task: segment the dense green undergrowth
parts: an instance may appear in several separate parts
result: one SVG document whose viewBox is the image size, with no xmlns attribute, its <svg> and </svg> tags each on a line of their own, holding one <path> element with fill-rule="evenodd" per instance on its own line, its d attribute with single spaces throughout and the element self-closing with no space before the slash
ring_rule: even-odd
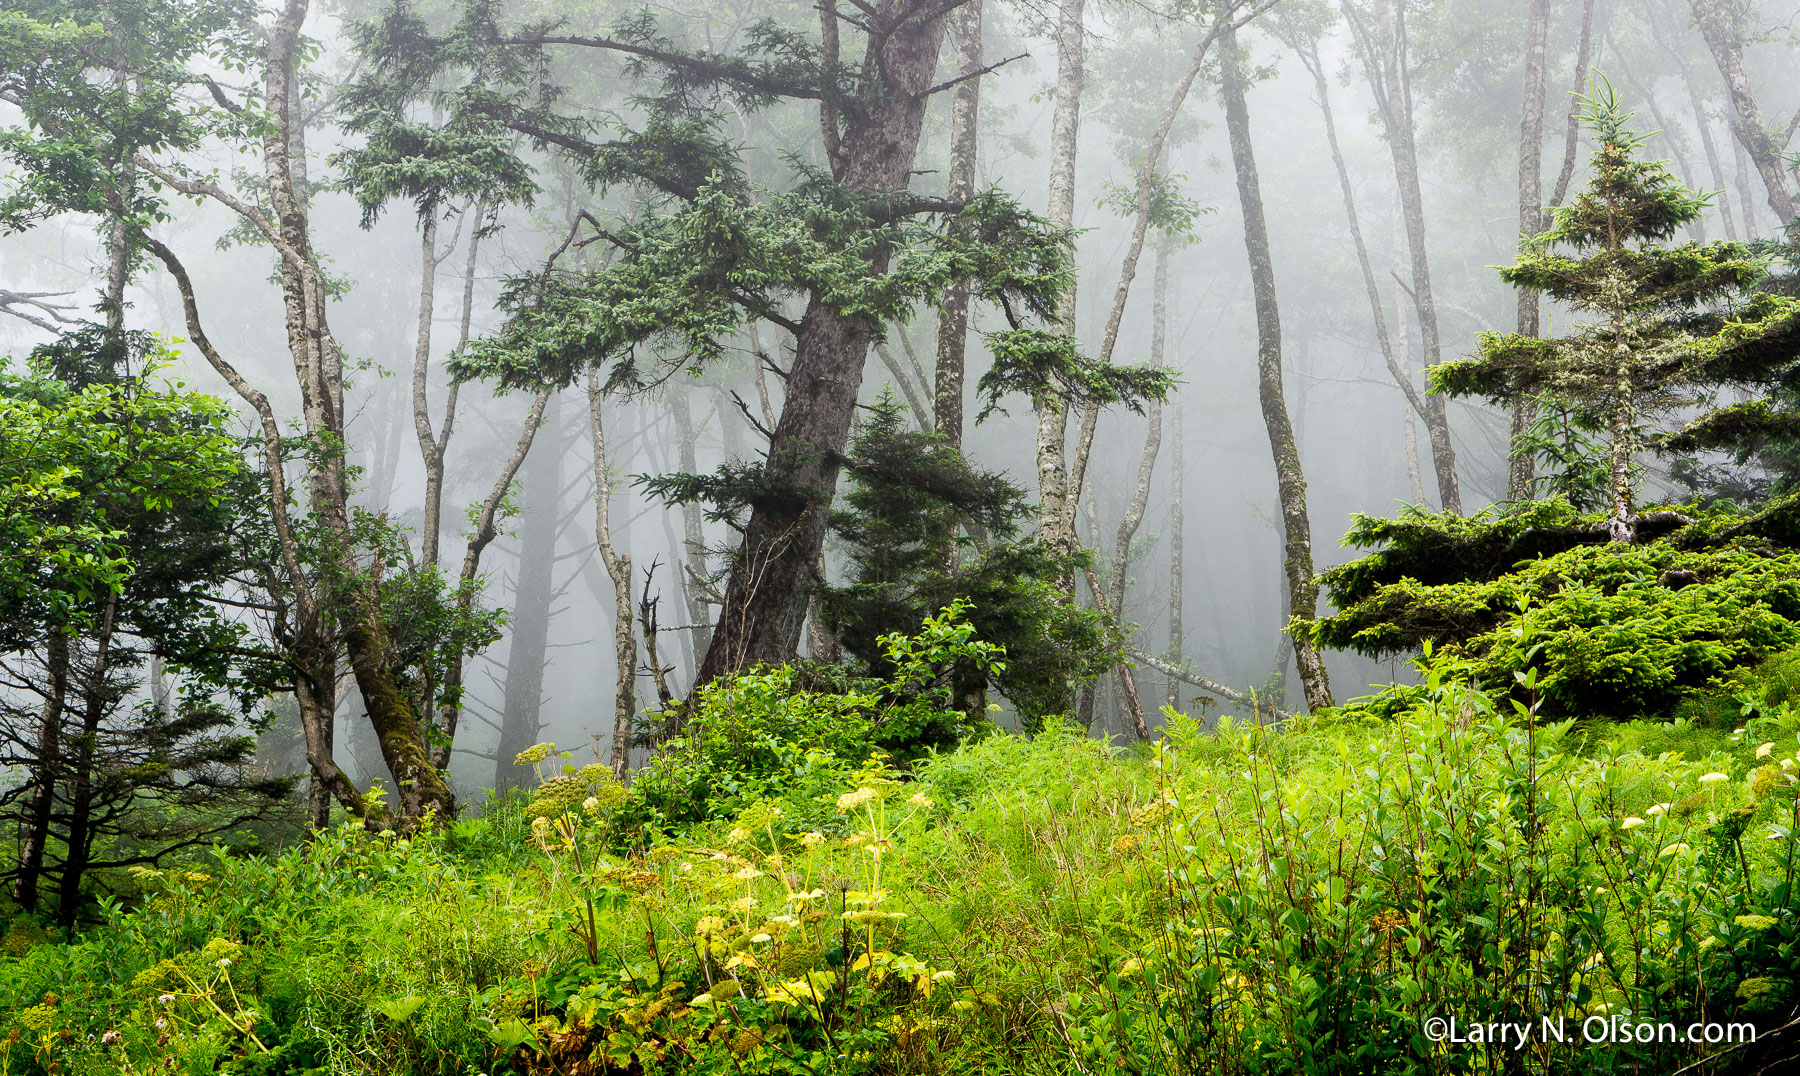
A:
<svg viewBox="0 0 1800 1076">
<path fill-rule="evenodd" d="M 757 797 L 732 799 L 729 815 L 662 834 L 623 822 L 629 795 L 592 771 L 539 793 L 535 818 L 519 798 L 414 840 L 343 827 L 276 858 L 229 858 L 150 879 L 162 892 L 68 945 L 33 945 L 15 928 L 0 976 L 0 1073 L 352 1073 L 467 1074 L 994 1072 L 1266 1073 L 1511 1071 L 1522 1061 L 1555 1072 L 1671 1071 L 1724 1045 L 1586 1041 L 1580 1027 L 1786 1022 L 1796 1002 L 1795 707 L 1748 693 L 1737 732 L 1691 724 L 1538 724 L 1530 713 L 1432 672 L 1410 711 L 1390 723 L 1352 717 L 1299 721 L 1282 730 L 1228 724 L 1212 735 L 1179 718 L 1148 752 L 1124 752 L 1053 725 L 1032 739 L 997 734 L 897 771 L 881 761 L 790 757 L 802 780 L 761 778 Z M 1474 1024 L 1565 1018 L 1570 1040 L 1498 1046 L 1430 1041 L 1432 1016 Z"/>
</svg>

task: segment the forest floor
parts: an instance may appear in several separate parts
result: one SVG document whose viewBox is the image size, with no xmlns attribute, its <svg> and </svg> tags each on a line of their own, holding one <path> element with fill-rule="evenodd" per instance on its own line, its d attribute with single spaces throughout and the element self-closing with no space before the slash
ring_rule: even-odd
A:
<svg viewBox="0 0 1800 1076">
<path fill-rule="evenodd" d="M 69 944 L 44 941 L 24 919 L 13 922 L 0 963 L 0 1073 L 351 1073 L 472 1074 L 989 1072 L 1494 1072 L 1524 1055 L 1538 1071 L 1670 1071 L 1786 1022 L 1794 1000 L 1795 902 L 1794 709 L 1723 701 L 1688 722 L 1538 723 L 1461 684 L 1435 684 L 1430 699 L 1403 720 L 1301 719 L 1280 731 L 1228 722 L 1211 732 L 1177 718 L 1159 743 L 1128 750 L 1053 727 L 1030 739 L 996 734 L 902 771 L 870 765 L 829 794 L 759 800 L 735 817 L 626 843 L 599 804 L 532 818 L 524 797 L 491 800 L 485 812 L 412 838 L 347 825 L 275 857 L 229 857 L 138 877 L 146 893 Z M 1639 1025 L 1678 1029 L 1643 1043 Z"/>
</svg>

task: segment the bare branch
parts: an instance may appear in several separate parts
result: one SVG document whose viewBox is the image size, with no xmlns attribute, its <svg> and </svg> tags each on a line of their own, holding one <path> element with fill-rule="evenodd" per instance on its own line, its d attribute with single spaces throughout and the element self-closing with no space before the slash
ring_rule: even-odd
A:
<svg viewBox="0 0 1800 1076">
<path fill-rule="evenodd" d="M 1127 652 L 1133 660 L 1142 664 L 1232 702 L 1248 706 L 1259 713 L 1268 713 L 1281 720 L 1292 719 L 1295 715 L 1288 711 L 1262 703 L 1255 697 L 1254 693 L 1237 691 L 1181 666 L 1171 664 L 1134 647 L 1127 647 Z"/>
<path fill-rule="evenodd" d="M 933 86 L 925 91 L 923 96 L 929 96 L 955 87 L 960 84 L 983 76 L 1020 59 L 1029 58 L 1030 53 L 1021 53 L 987 65 L 977 70 L 960 75 Z"/>
</svg>

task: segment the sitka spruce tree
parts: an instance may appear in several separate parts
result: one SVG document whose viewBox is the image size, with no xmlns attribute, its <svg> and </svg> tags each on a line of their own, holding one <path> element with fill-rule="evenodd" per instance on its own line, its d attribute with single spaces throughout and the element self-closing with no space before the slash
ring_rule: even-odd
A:
<svg viewBox="0 0 1800 1076">
<path fill-rule="evenodd" d="M 1712 396 L 1723 388 L 1785 390 L 1800 363 L 1800 304 L 1768 286 L 1765 258 L 1739 242 L 1664 244 L 1708 202 L 1685 189 L 1663 165 L 1638 159 L 1640 143 L 1609 88 L 1584 98 L 1584 116 L 1598 143 L 1590 184 L 1501 277 L 1574 306 L 1582 323 L 1555 340 L 1510 333 L 1485 333 L 1473 358 L 1437 364 L 1428 371 L 1435 392 L 1505 401 L 1535 399 L 1543 414 L 1565 416 L 1570 435 L 1551 439 L 1572 450 L 1549 478 L 1555 500 L 1513 502 L 1462 520 L 1411 508 L 1394 520 L 1358 517 L 1345 544 L 1374 551 L 1320 577 L 1338 612 L 1305 628 L 1316 643 L 1382 657 L 1437 646 L 1468 675 L 1495 689 L 1512 689 L 1518 676 L 1534 670 L 1527 692 L 1550 713 L 1569 716 L 1661 714 L 1738 670 L 1800 641 L 1800 495 L 1790 495 L 1743 517 L 1728 506 L 1639 509 L 1633 459 L 1640 453 L 1730 444 L 1728 434 L 1780 423 L 1771 404 L 1709 409 Z M 1378 709 L 1405 704 L 1410 688 L 1382 695 Z M 1699 418 L 1671 432 L 1671 417 L 1698 408 Z"/>
<path fill-rule="evenodd" d="M 366 62 L 440 73 L 445 110 L 478 112 L 556 152 L 595 193 L 588 209 L 577 213 L 570 250 L 596 243 L 610 254 L 580 265 L 576 256 L 514 284 L 506 329 L 467 348 L 454 367 L 461 377 L 489 377 L 507 386 L 573 381 L 588 368 L 606 367 L 610 387 L 631 387 L 725 352 L 751 326 L 765 322 L 786 333 L 785 398 L 762 459 L 709 477 L 666 478 L 651 487 L 672 498 L 708 498 L 741 529 L 716 629 L 696 676 L 701 684 L 757 662 L 789 661 L 796 653 L 869 351 L 888 326 L 967 280 L 978 299 L 1003 309 L 1011 325 L 991 339 L 1001 372 L 1035 392 L 1046 370 L 1068 370 L 1069 341 L 1028 323 L 1050 323 L 1071 278 L 1070 237 L 997 191 L 951 200 L 910 189 L 927 101 L 957 80 L 937 81 L 943 24 L 959 0 L 880 0 L 852 5 L 819 4 L 815 29 L 767 18 L 744 29 L 738 50 L 726 54 L 674 40 L 647 15 L 629 17 L 601 36 L 550 23 L 506 24 L 491 4 L 475 0 L 442 35 L 418 21 L 405 41 L 388 35 L 388 52 Z M 644 92 L 625 113 L 583 108 L 579 80 L 617 60 Z M 816 130 L 764 152 L 742 139 L 750 115 L 767 131 Z M 623 221 L 602 206 L 602 196 L 615 189 L 628 193 Z M 1058 383 L 1115 387 L 1116 379 L 1084 374 Z M 573 64 L 584 56 L 596 61 L 591 72 Z"/>
<path fill-rule="evenodd" d="M 1634 133 L 1609 86 L 1583 98 L 1583 117 L 1598 140 L 1591 182 L 1571 204 L 1556 211 L 1553 227 L 1527 246 L 1518 263 L 1499 272 L 1504 281 L 1569 304 L 1587 321 L 1567 336 L 1545 339 L 1514 333 L 1483 333 L 1475 357 L 1438 364 L 1429 373 L 1434 390 L 1450 396 L 1481 396 L 1501 403 L 1541 397 L 1584 413 L 1609 436 L 1606 531 L 1613 541 L 1631 542 L 1638 528 L 1633 457 L 1659 440 L 1656 421 L 1681 408 L 1700 404 L 1720 386 L 1756 382 L 1792 367 L 1800 346 L 1800 317 L 1792 300 L 1747 294 L 1765 275 L 1764 261 L 1739 242 L 1664 244 L 1679 228 L 1701 216 L 1710 198 L 1688 191 L 1664 165 L 1637 157 L 1644 139 Z M 1727 425 L 1722 415 L 1702 417 L 1695 432 Z"/>
</svg>

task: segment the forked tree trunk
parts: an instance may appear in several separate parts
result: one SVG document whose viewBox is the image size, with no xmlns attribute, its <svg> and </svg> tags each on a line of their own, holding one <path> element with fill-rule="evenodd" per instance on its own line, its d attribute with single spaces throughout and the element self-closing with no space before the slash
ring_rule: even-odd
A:
<svg viewBox="0 0 1800 1076">
<path fill-rule="evenodd" d="M 1734 133 L 1764 182 L 1768 203 L 1783 227 L 1792 221 L 1797 211 L 1782 152 L 1785 148 L 1772 136 L 1749 82 L 1744 62 L 1740 7 L 1725 0 L 1690 0 L 1695 19 L 1721 73 L 1736 114 Z M 1747 233 L 1753 233 L 1747 220 Z"/>
<path fill-rule="evenodd" d="M 324 829 L 329 823 L 331 804 L 334 799 L 354 816 L 366 816 L 366 806 L 360 791 L 334 760 L 338 671 L 336 655 L 324 647 L 295 647 L 290 650 L 298 666 L 313 666 L 294 677 L 294 693 L 300 718 L 309 767 L 311 771 L 306 808 L 309 827 L 315 831 Z M 303 656 L 304 652 L 316 655 L 310 664 Z"/>
<path fill-rule="evenodd" d="M 528 455 L 543 422 L 545 411 L 554 393 L 550 387 L 539 387 L 522 423 L 520 434 L 488 494 L 476 512 L 473 531 L 466 545 L 456 593 L 457 614 L 464 620 L 472 616 L 481 559 L 486 548 L 498 535 L 499 512 L 518 472 Z M 437 692 L 436 740 L 431 759 L 438 770 L 447 770 L 460 718 L 465 660 L 460 644 L 449 655 L 444 683 Z M 505 764 L 508 757 L 501 757 L 500 763 Z"/>
<path fill-rule="evenodd" d="M 1317 583 L 1314 577 L 1304 477 L 1282 387 L 1282 339 L 1275 281 L 1245 94 L 1245 85 L 1234 31 L 1222 36 L 1220 77 L 1229 138 L 1240 199 L 1257 322 L 1259 399 L 1275 465 L 1283 526 L 1287 591 L 1294 617 L 1310 621 L 1316 613 Z M 1290 635 L 1307 704 L 1314 711 L 1333 705 L 1325 666 L 1315 647 L 1298 632 Z"/>
<path fill-rule="evenodd" d="M 1168 140 L 1194 82 L 1203 69 L 1211 47 L 1225 31 L 1242 26 L 1268 5 L 1264 3 L 1245 5 L 1234 1 L 1211 22 L 1194 46 L 1187 66 L 1174 86 L 1138 163 L 1134 186 L 1133 227 L 1121 263 L 1121 268 L 1108 318 L 1102 334 L 1097 361 L 1103 365 L 1112 362 L 1124 318 L 1126 307 L 1151 223 L 1156 175 Z M 1077 502 L 1082 494 L 1101 409 L 1096 404 L 1083 407 L 1075 454 L 1068 467 L 1068 497 Z M 1244 6 L 1250 7 L 1250 13 L 1241 13 Z"/>
<path fill-rule="evenodd" d="M 31 792 L 26 808 L 17 868 L 11 895 L 22 910 L 31 911 L 36 908 L 55 802 L 56 775 L 61 753 L 61 737 L 69 680 L 69 637 L 53 627 L 45 639 L 45 685 L 44 702 L 40 712 L 32 767 Z"/>
<path fill-rule="evenodd" d="M 308 0 L 288 0 L 268 35 L 265 99 L 270 115 L 263 141 L 264 167 L 279 253 L 289 346 L 299 384 L 308 432 L 335 446 L 344 444 L 342 357 L 326 320 L 326 288 L 311 247 L 305 186 L 298 171 L 304 168 L 303 118 L 298 114 L 298 50 Z M 309 457 L 308 482 L 313 517 L 337 546 L 333 598 L 345 648 L 386 765 L 399 786 L 396 804 L 404 818 L 414 821 L 434 812 L 442 820 L 454 815 L 454 797 L 434 763 L 425 741 L 420 713 L 396 678 L 393 647 L 373 579 L 356 560 L 342 453 L 327 451 Z"/>
<path fill-rule="evenodd" d="M 1343 9 L 1354 33 L 1392 157 L 1408 242 L 1413 301 L 1419 323 L 1424 362 L 1428 368 L 1441 358 L 1439 323 L 1432 286 L 1417 152 L 1404 13 L 1397 0 L 1376 0 L 1377 14 L 1373 25 L 1346 2 Z M 1443 398 L 1428 394 L 1424 397 L 1424 413 L 1441 504 L 1443 511 L 1460 516 L 1462 509 L 1453 448 Z"/>
<path fill-rule="evenodd" d="M 823 547 L 829 509 L 854 417 L 868 350 L 877 327 L 864 318 L 837 313 L 817 293 L 810 298 L 799 326 L 781 413 L 774 428 L 765 467 L 770 486 L 786 491 L 753 506 L 735 557 L 715 635 L 698 672 L 698 684 L 726 676 L 754 662 L 789 662 L 797 652 L 809 597 L 807 583 Z M 897 192 L 908 185 L 941 43 L 941 14 L 901 20 L 884 35 L 872 39 L 869 70 L 878 72 L 885 89 L 879 103 L 846 116 L 834 161 L 834 176 L 850 190 L 871 193 Z M 884 245 L 869 252 L 867 271 L 876 277 L 886 272 L 893 252 Z M 902 5 L 878 4 L 875 18 L 891 17 Z"/>
</svg>

